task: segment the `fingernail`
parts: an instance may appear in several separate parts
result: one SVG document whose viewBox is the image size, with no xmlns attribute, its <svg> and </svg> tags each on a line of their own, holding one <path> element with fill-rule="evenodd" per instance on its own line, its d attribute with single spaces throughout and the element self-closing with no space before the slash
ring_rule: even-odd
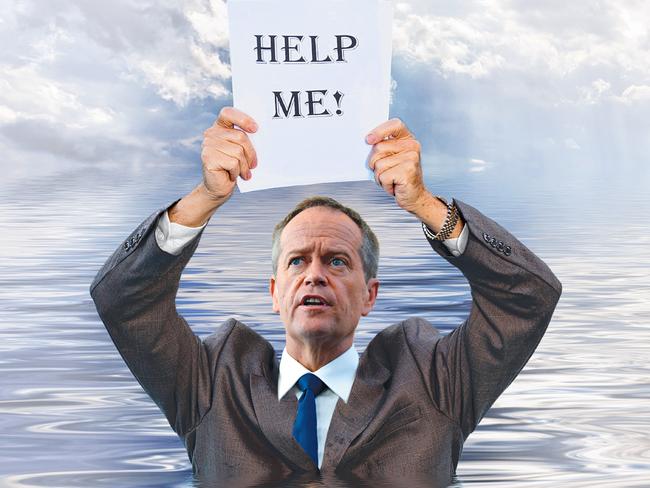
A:
<svg viewBox="0 0 650 488">
<path fill-rule="evenodd" d="M 247 173 L 247 180 L 250 180 L 252 176 L 252 174 L 250 170 L 248 170 Z"/>
<path fill-rule="evenodd" d="M 254 122 L 250 124 L 250 130 L 252 131 L 256 131 L 258 129 L 258 125 Z"/>
<path fill-rule="evenodd" d="M 366 141 L 370 144 L 374 144 L 376 141 L 376 137 L 372 134 L 368 134 L 366 137 Z"/>
</svg>

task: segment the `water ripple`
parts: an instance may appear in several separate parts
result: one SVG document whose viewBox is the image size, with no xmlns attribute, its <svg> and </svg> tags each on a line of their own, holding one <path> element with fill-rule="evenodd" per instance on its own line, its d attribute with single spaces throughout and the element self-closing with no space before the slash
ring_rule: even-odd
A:
<svg viewBox="0 0 650 488">
<path fill-rule="evenodd" d="M 141 178 L 127 179 L 97 170 L 92 184 L 77 175 L 65 174 L 57 184 L 67 190 L 55 193 L 44 205 L 40 196 L 52 186 L 52 181 L 36 181 L 9 191 L 0 203 L 0 226 L 12 229 L 3 246 L 0 319 L 0 485 L 10 487 L 195 486 L 185 449 L 165 419 L 129 373 L 98 318 L 88 293 L 88 284 L 113 249 L 153 210 L 192 189 L 185 172 L 155 174 L 144 193 Z M 564 292 L 547 332 L 528 365 L 496 403 L 466 443 L 458 469 L 459 486 L 522 487 L 650 487 L 650 422 L 647 415 L 650 396 L 650 235 L 645 224 L 650 207 L 647 196 L 619 190 L 625 220 L 611 206 L 595 205 L 594 196 L 581 194 L 571 182 L 543 188 L 530 181 L 501 193 L 483 191 L 503 184 L 487 175 L 470 175 L 466 181 L 431 181 L 504 225 L 546 261 L 563 283 Z M 361 211 L 381 240 L 380 293 L 374 312 L 360 321 L 355 344 L 360 353 L 379 330 L 407 316 L 424 316 L 445 333 L 465 320 L 471 304 L 470 288 L 462 275 L 428 248 L 418 223 L 369 182 L 276 190 L 232 197 L 206 229 L 199 248 L 186 269 L 176 305 L 198 335 L 205 336 L 231 316 L 242 319 L 270 340 L 279 355 L 284 343 L 284 328 L 271 309 L 268 288 L 272 226 L 301 198 L 315 193 L 328 194 Z M 605 182 L 591 182 L 590 191 L 612 192 Z M 603 232 L 617 222 L 616 232 Z"/>
</svg>

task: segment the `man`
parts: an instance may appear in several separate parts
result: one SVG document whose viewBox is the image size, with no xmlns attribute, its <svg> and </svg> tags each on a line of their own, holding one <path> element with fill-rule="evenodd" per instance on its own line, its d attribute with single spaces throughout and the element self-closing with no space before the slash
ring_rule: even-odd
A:
<svg viewBox="0 0 650 488">
<path fill-rule="evenodd" d="M 91 294 L 101 318 L 127 365 L 185 443 L 195 473 L 202 479 L 257 479 L 318 474 L 356 477 L 427 475 L 433 485 L 446 485 L 452 480 L 465 440 L 495 400 L 519 373 L 543 336 L 561 293 L 561 284 L 544 263 L 502 227 L 467 204 L 453 199 L 448 205 L 425 189 L 422 178 L 419 143 L 399 119 L 392 119 L 375 128 L 366 139 L 373 147 L 369 162 L 378 183 L 395 198 L 397 205 L 419 218 L 430 246 L 465 275 L 472 289 L 472 307 L 466 322 L 444 337 L 423 318 L 409 318 L 385 329 L 375 336 L 359 359 L 352 343 L 358 320 L 372 310 L 378 292 L 377 267 L 378 245 L 373 233 L 357 213 L 328 198 L 307 199 L 275 227 L 273 250 L 273 275 L 269 281 L 273 307 L 286 327 L 286 346 L 278 366 L 273 348 L 262 336 L 232 318 L 203 340 L 196 337 L 174 306 L 181 273 L 195 250 L 207 222 L 232 193 L 238 176 L 249 180 L 258 160 L 246 132 L 258 130 L 253 120 L 239 110 L 224 107 L 214 125 L 206 131 L 202 150 L 203 182 L 188 195 L 148 217 L 108 260 L 91 285 Z"/>
</svg>

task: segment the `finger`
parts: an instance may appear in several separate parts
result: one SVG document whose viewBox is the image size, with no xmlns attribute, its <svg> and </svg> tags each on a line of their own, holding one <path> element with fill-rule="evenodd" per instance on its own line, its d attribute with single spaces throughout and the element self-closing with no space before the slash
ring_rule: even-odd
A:
<svg viewBox="0 0 650 488">
<path fill-rule="evenodd" d="M 239 174 L 243 180 L 249 180 L 252 178 L 252 174 L 247 163 L 245 161 L 241 160 L 239 162 Z"/>
<path fill-rule="evenodd" d="M 393 196 L 395 195 L 394 188 L 394 183 L 392 178 L 390 178 L 390 174 L 386 172 L 382 174 L 377 176 L 376 180 L 379 186 L 380 186 L 389 194 Z"/>
<path fill-rule="evenodd" d="M 375 166 L 375 179 L 379 184 L 382 175 L 388 171 L 397 172 L 401 175 L 400 181 L 416 180 L 420 171 L 419 166 L 419 154 L 413 151 L 403 153 L 385 158 L 379 161 Z"/>
<path fill-rule="evenodd" d="M 227 171 L 229 175 L 229 179 L 234 182 L 239 174 L 240 170 L 239 161 L 236 159 L 220 151 L 216 147 L 208 146 L 202 150 L 201 156 L 206 171 L 214 172 L 217 171 Z"/>
<path fill-rule="evenodd" d="M 241 146 L 245 154 L 248 163 L 251 168 L 257 167 L 257 155 L 253 145 L 246 133 L 239 129 L 227 128 L 219 126 L 213 126 L 205 131 L 204 135 L 206 139 L 223 140 Z"/>
<path fill-rule="evenodd" d="M 239 175 L 242 179 L 246 180 L 250 179 L 252 175 L 250 171 L 249 165 L 242 147 L 231 143 L 227 143 L 234 147 L 234 149 L 228 148 L 228 150 L 232 150 L 235 154 L 234 156 L 227 152 L 223 150 L 221 151 L 228 155 L 235 158 L 238 162 L 239 171 Z"/>
<path fill-rule="evenodd" d="M 233 128 L 235 125 L 249 132 L 255 132 L 258 127 L 254 119 L 242 111 L 230 106 L 227 106 L 222 108 L 214 125 L 219 125 L 226 128 Z"/>
<path fill-rule="evenodd" d="M 376 162 L 374 166 L 375 180 L 379 183 L 378 177 L 384 172 L 389 169 L 394 167 L 404 162 L 403 156 L 399 155 L 393 155 L 391 156 L 387 156 Z"/>
<path fill-rule="evenodd" d="M 380 142 L 374 145 L 369 157 L 368 167 L 373 170 L 376 162 L 388 156 L 402 152 L 411 151 L 415 151 L 419 153 L 421 149 L 420 143 L 415 139 L 408 139 L 404 140 L 388 140 Z"/>
<path fill-rule="evenodd" d="M 367 143 L 374 144 L 387 138 L 392 137 L 396 139 L 401 139 L 408 138 L 413 136 L 403 122 L 398 118 L 393 118 L 381 124 L 370 131 L 366 137 Z"/>
<path fill-rule="evenodd" d="M 238 160 L 240 163 L 242 170 L 242 178 L 246 179 L 250 179 L 250 168 L 252 167 L 251 158 L 247 153 L 246 147 L 228 140 L 219 138 L 206 137 L 205 144 L 216 148 L 222 152 Z M 245 137 L 246 137 L 245 133 L 238 130 L 234 130 L 237 132 Z"/>
<path fill-rule="evenodd" d="M 252 174 L 245 159 L 241 159 L 237 157 L 233 157 L 227 154 L 220 151 L 222 155 L 226 158 L 229 163 L 228 167 L 223 166 L 229 173 L 231 181 L 235 181 L 238 176 L 245 180 L 251 179 Z"/>
<path fill-rule="evenodd" d="M 395 197 L 395 190 L 396 186 L 404 184 L 408 181 L 407 174 L 402 167 L 398 166 L 394 166 L 382 172 L 377 178 L 379 183 L 385 191 Z"/>
</svg>

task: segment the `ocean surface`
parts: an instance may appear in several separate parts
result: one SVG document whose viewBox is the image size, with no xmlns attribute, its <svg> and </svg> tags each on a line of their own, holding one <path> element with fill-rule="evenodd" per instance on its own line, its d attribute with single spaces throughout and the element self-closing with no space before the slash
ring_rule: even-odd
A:
<svg viewBox="0 0 650 488">
<path fill-rule="evenodd" d="M 563 285 L 563 294 L 547 332 L 527 366 L 495 404 L 466 443 L 457 471 L 459 487 L 649 487 L 650 483 L 650 246 L 648 172 L 594 171 L 558 166 L 551 170 L 536 166 L 451 172 L 426 166 L 425 173 L 430 191 L 467 202 L 508 229 L 551 267 Z M 87 289 L 95 274 L 117 246 L 151 213 L 187 193 L 199 182 L 199 170 L 188 167 L 137 165 L 129 168 L 89 167 L 34 175 L 0 186 L 0 225 L 3 231 L 0 271 L 0 487 L 89 487 L 194 486 L 191 469 L 184 447 L 121 360 L 95 310 Z M 379 330 L 409 315 L 426 317 L 446 334 L 467 317 L 472 299 L 463 275 L 431 250 L 416 220 L 396 206 L 393 199 L 370 181 L 271 190 L 235 195 L 213 217 L 183 275 L 176 305 L 198 336 L 208 335 L 229 317 L 237 317 L 266 337 L 280 354 L 284 344 L 284 329 L 272 310 L 268 289 L 271 232 L 274 224 L 302 198 L 314 194 L 327 194 L 358 210 L 376 231 L 381 243 L 379 298 L 374 311 L 358 325 L 355 346 L 360 353 Z"/>
</svg>

